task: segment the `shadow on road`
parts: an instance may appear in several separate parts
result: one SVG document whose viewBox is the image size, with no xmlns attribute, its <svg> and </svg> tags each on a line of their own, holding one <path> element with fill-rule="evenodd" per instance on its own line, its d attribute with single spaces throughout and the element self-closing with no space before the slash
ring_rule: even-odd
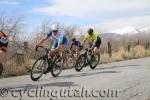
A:
<svg viewBox="0 0 150 100">
<path fill-rule="evenodd" d="M 73 83 L 75 82 L 56 82 L 52 83 L 40 84 L 36 85 L 30 84 L 25 84 L 21 86 L 13 86 L 7 87 L 3 87 L 1 88 L 11 89 L 9 90 L 14 89 L 23 89 L 21 90 L 28 89 L 36 89 L 38 87 L 54 87 L 52 86 L 61 87 L 69 87 L 78 86 L 80 85 Z"/>
<path fill-rule="evenodd" d="M 99 72 L 85 73 L 80 73 L 68 75 L 60 76 L 57 78 L 68 78 L 81 77 L 94 75 L 101 74 L 116 73 L 120 73 L 121 72 L 113 71 L 101 71 L 103 72 Z"/>
<path fill-rule="evenodd" d="M 111 74 L 120 73 L 120 71 L 104 71 L 102 70 L 109 69 L 113 69 L 123 67 L 140 66 L 138 65 L 125 65 L 121 66 L 114 66 L 102 68 L 96 68 L 94 72 L 94 70 L 91 72 L 84 71 L 86 72 L 81 72 L 73 74 L 68 75 L 60 76 L 55 79 L 57 79 L 62 78 L 60 79 L 66 78 L 68 79 L 69 78 L 82 77 L 95 75 L 102 74 Z M 43 87 L 55 87 L 53 86 L 60 87 L 69 87 L 78 86 L 80 85 L 73 83 L 75 82 L 54 82 L 52 83 L 40 84 L 36 85 L 30 84 L 25 84 L 21 86 L 17 86 L 3 87 L 1 88 L 14 89 L 34 89 L 40 86 Z"/>
<path fill-rule="evenodd" d="M 118 66 L 114 66 L 102 68 L 96 68 L 95 70 L 100 72 L 93 72 L 95 71 L 91 72 L 93 73 L 89 72 L 89 70 L 86 71 L 84 72 L 86 73 L 80 73 L 68 75 L 62 76 L 57 77 L 60 78 L 66 78 L 79 77 L 89 76 L 93 75 L 102 74 L 117 73 L 121 73 L 117 71 L 101 71 L 107 69 L 112 69 L 124 67 L 138 66 L 141 66 L 139 65 L 134 64 L 132 65 L 126 65 Z M 90 72 L 91 70 L 90 68 Z M 100 65 L 99 64 L 99 66 L 100 66 Z"/>
<path fill-rule="evenodd" d="M 101 68 L 97 68 L 94 70 L 99 70 L 112 69 L 125 67 L 130 67 L 139 66 L 141 65 L 132 64 L 134 65 L 127 65 L 115 66 L 117 65 L 114 66 Z M 101 66 L 100 64 L 99 66 Z"/>
</svg>

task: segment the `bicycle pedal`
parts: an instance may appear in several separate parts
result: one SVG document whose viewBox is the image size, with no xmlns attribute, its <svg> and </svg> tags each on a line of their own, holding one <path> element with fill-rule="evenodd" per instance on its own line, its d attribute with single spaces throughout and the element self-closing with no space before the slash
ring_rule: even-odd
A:
<svg viewBox="0 0 150 100">
<path fill-rule="evenodd" d="M 44 73 L 46 75 L 48 72 L 49 71 L 44 71 L 43 75 Z"/>
<path fill-rule="evenodd" d="M 61 62 L 62 59 L 60 57 L 57 61 L 57 62 Z"/>
<path fill-rule="evenodd" d="M 52 69 L 47 69 L 47 70 L 42 73 L 45 74 L 46 74 L 50 72 L 51 70 Z"/>
</svg>

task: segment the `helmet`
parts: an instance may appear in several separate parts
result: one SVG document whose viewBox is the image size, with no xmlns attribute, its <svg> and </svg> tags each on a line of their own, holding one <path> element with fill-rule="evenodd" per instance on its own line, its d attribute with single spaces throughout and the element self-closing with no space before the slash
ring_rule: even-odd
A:
<svg viewBox="0 0 150 100">
<path fill-rule="evenodd" d="M 54 31 L 58 31 L 59 27 L 58 29 L 58 24 L 54 24 L 51 26 L 51 30 Z"/>
<path fill-rule="evenodd" d="M 88 29 L 88 34 L 92 34 L 93 33 L 93 29 L 91 28 Z"/>
<path fill-rule="evenodd" d="M 70 40 L 75 41 L 76 41 L 76 38 L 74 37 Z"/>
</svg>

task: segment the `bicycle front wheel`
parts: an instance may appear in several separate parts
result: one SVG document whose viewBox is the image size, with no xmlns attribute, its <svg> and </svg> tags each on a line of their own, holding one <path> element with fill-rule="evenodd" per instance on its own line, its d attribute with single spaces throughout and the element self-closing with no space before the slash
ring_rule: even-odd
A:
<svg viewBox="0 0 150 100">
<path fill-rule="evenodd" d="M 100 58 L 100 54 L 96 53 L 94 53 L 91 57 L 90 64 L 90 68 L 93 69 L 99 64 Z"/>
<path fill-rule="evenodd" d="M 85 65 L 86 59 L 84 54 L 81 54 L 77 60 L 76 63 L 75 70 L 78 72 L 82 70 L 82 69 Z"/>
<path fill-rule="evenodd" d="M 63 60 L 62 57 L 58 56 L 60 57 L 56 57 L 52 65 L 52 68 L 51 73 L 53 77 L 57 77 L 62 71 L 63 64 Z"/>
<path fill-rule="evenodd" d="M 41 57 L 37 59 L 33 65 L 33 67 L 32 67 L 30 75 L 32 80 L 35 81 L 39 80 L 47 69 L 48 65 L 48 61 L 43 57 Z"/>
</svg>

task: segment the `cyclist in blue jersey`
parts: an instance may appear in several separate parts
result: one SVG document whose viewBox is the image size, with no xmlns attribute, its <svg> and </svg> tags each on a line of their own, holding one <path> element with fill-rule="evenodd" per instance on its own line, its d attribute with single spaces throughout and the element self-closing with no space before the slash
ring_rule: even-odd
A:
<svg viewBox="0 0 150 100">
<path fill-rule="evenodd" d="M 47 33 L 47 35 L 42 38 L 35 46 L 35 48 L 36 48 L 46 41 L 49 37 L 50 38 L 52 39 L 52 42 L 50 47 L 52 51 L 50 53 L 49 51 L 49 57 L 52 57 L 50 55 L 52 55 L 57 52 L 60 52 L 60 55 L 63 56 L 63 54 L 67 49 L 68 40 L 67 39 L 65 35 L 64 34 L 59 32 L 59 28 L 57 24 L 53 24 L 51 27 L 51 31 Z"/>
</svg>

